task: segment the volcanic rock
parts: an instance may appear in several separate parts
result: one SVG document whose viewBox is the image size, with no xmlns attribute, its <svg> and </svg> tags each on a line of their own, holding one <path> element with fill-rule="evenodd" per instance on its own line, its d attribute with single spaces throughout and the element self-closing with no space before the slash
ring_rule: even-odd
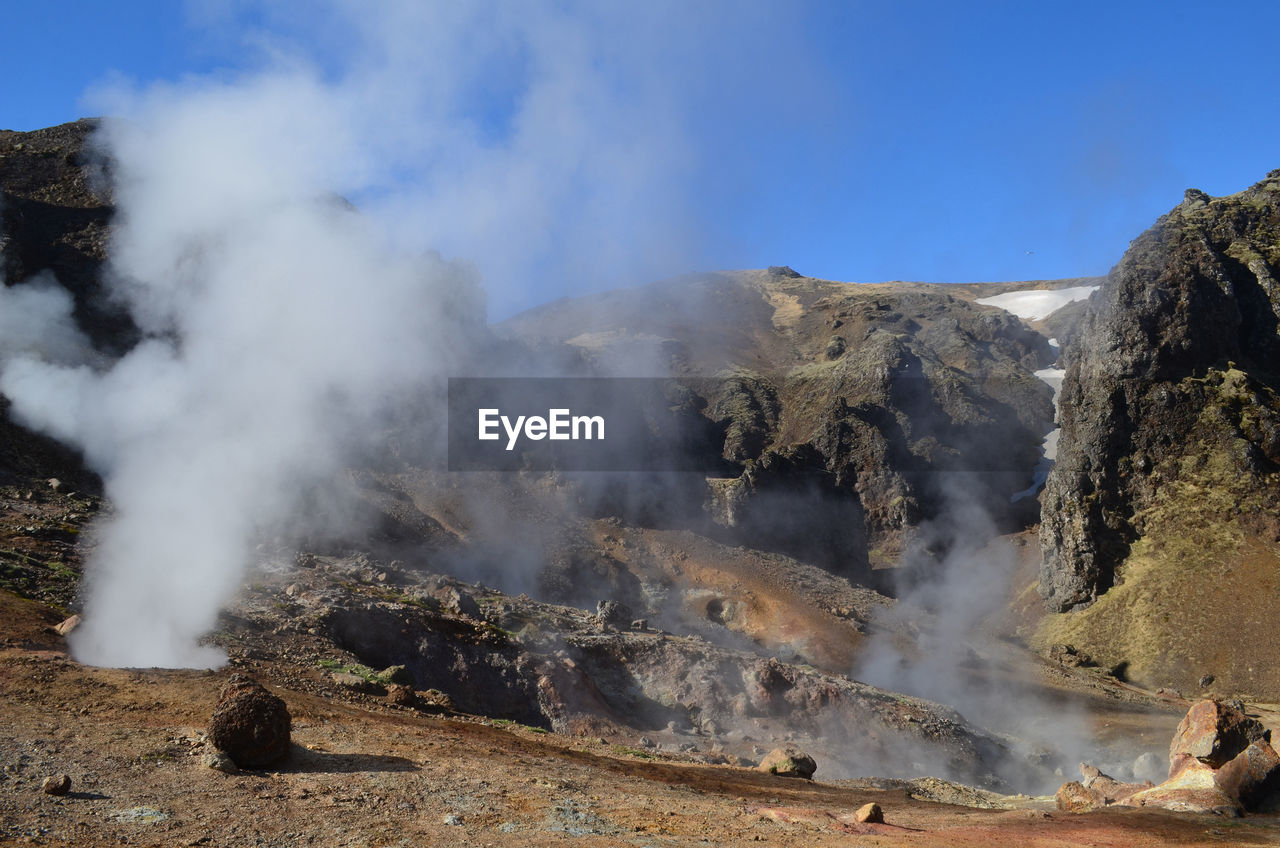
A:
<svg viewBox="0 0 1280 848">
<path fill-rule="evenodd" d="M 1237 815 L 1245 811 L 1272 810 L 1280 800 L 1280 758 L 1269 743 L 1270 731 L 1232 705 L 1206 699 L 1194 705 L 1180 724 L 1171 744 L 1169 778 L 1157 785 L 1122 783 L 1087 765 L 1080 766 L 1086 780 L 1064 784 L 1057 792 L 1058 809 L 1071 812 L 1084 812 L 1111 805 L 1158 807 L 1172 811 Z"/>
<path fill-rule="evenodd" d="M 396 684 L 393 684 L 387 687 L 386 701 L 392 705 L 409 707 L 413 706 L 417 703 L 417 699 L 413 689 L 407 686 Z"/>
<path fill-rule="evenodd" d="M 791 747 L 775 749 L 766 755 L 758 767 L 759 771 L 765 772 L 781 776 L 811 779 L 817 768 L 816 763 L 809 755 Z"/>
<path fill-rule="evenodd" d="M 877 803 L 868 803 L 859 808 L 854 815 L 855 821 L 862 823 L 884 823 L 884 818 L 882 809 Z"/>
<path fill-rule="evenodd" d="M 53 627 L 54 630 L 57 634 L 65 637 L 81 623 L 81 617 L 79 614 L 74 614 Z"/>
<path fill-rule="evenodd" d="M 1057 809 L 1068 812 L 1087 812 L 1113 805 L 1133 806 L 1127 802 L 1130 797 L 1144 790 L 1152 788 L 1151 782 L 1129 783 L 1119 781 L 1087 763 L 1079 766 L 1085 780 L 1069 782 L 1060 787 L 1056 795 Z"/>
<path fill-rule="evenodd" d="M 251 678 L 240 674 L 234 674 L 221 694 L 209 723 L 208 736 L 211 743 L 228 754 L 240 768 L 259 768 L 272 764 L 287 755 L 290 743 L 291 717 L 284 701 L 271 693 Z"/>
<path fill-rule="evenodd" d="M 603 600 L 598 602 L 597 606 L 596 619 L 602 627 L 623 628 L 628 627 L 633 619 L 633 611 L 626 605 L 616 600 Z"/>
<path fill-rule="evenodd" d="M 1170 778 L 1179 771 L 1187 758 L 1193 758 L 1215 769 L 1223 767 L 1256 741 L 1269 743 L 1271 734 L 1257 719 L 1245 715 L 1240 709 L 1219 701 L 1206 699 L 1194 704 L 1180 723 L 1170 746 Z"/>
<path fill-rule="evenodd" d="M 71 778 L 65 773 L 45 777 L 42 783 L 41 789 L 44 794 L 58 796 L 62 796 L 68 794 L 71 788 Z"/>
<path fill-rule="evenodd" d="M 1116 569 L 1144 533 L 1143 513 L 1186 482 L 1188 496 L 1204 501 L 1206 492 L 1229 487 L 1238 514 L 1267 513 L 1280 495 L 1280 402 L 1273 367 L 1280 358 L 1280 171 L 1273 171 L 1262 182 L 1239 194 L 1215 199 L 1195 191 L 1133 243 L 1089 307 L 1078 342 L 1064 352 L 1067 367 L 1060 396 L 1061 434 L 1056 461 L 1043 496 L 1041 593 L 1049 610 L 1059 612 L 1086 606 L 1113 587 Z"/>
<path fill-rule="evenodd" d="M 231 775 L 237 774 L 239 770 L 235 763 L 227 753 L 215 748 L 204 753 L 201 758 L 202 763 L 205 767 Z"/>
</svg>

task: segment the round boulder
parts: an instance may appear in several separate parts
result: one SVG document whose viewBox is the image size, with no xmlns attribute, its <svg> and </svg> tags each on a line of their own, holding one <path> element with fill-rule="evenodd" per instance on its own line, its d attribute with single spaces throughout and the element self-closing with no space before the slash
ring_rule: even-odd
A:
<svg viewBox="0 0 1280 848">
<path fill-rule="evenodd" d="M 289 751 L 291 728 L 291 717 L 283 700 L 272 694 L 250 677 L 235 673 L 222 691 L 210 721 L 208 735 L 210 742 L 218 749 L 225 752 L 240 768 L 258 768 L 267 766 L 283 758 Z"/>
<path fill-rule="evenodd" d="M 772 750 L 760 763 L 757 770 L 781 776 L 811 779 L 816 770 L 816 763 L 812 757 L 792 747 L 785 747 Z"/>
<path fill-rule="evenodd" d="M 70 776 L 64 773 L 62 773 L 44 778 L 41 788 L 44 793 L 49 795 L 60 796 L 67 795 L 70 791 L 72 782 Z"/>
</svg>

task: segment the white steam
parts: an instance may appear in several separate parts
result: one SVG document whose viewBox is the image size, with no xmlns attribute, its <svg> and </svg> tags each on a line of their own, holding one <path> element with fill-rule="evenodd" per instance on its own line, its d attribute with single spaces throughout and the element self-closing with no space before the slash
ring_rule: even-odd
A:
<svg viewBox="0 0 1280 848">
<path fill-rule="evenodd" d="M 921 549 L 943 549 L 935 558 L 917 551 L 914 566 L 925 562 L 926 573 L 901 582 L 898 602 L 878 615 L 879 628 L 866 645 L 852 676 L 873 685 L 952 705 L 970 721 L 1001 736 L 1018 756 L 997 764 L 1000 778 L 1021 791 L 1052 792 L 1080 762 L 1092 762 L 1120 779 L 1143 779 L 1149 776 L 1134 759 L 1142 750 L 1100 750 L 1089 725 L 1089 710 L 1079 701 L 1038 684 L 1035 660 L 1005 639 L 1006 612 L 1017 563 L 1013 547 L 1000 535 L 985 511 L 957 486 L 947 493 L 947 506 L 937 518 L 920 526 L 917 543 Z M 959 774 L 953 778 L 965 781 L 972 776 Z"/>
<path fill-rule="evenodd" d="M 83 361 L 90 354 L 90 345 L 77 326 L 72 315 L 73 301 L 67 291 L 59 286 L 51 275 L 43 274 L 21 285 L 6 288 L 0 276 L 0 362 L 18 356 L 28 356 L 47 361 L 70 363 Z"/>
<path fill-rule="evenodd" d="M 219 663 L 218 655 L 195 644 L 239 585 L 249 543 L 257 530 L 283 520 L 295 505 L 297 488 L 334 469 L 346 432 L 369 426 L 389 393 L 412 388 L 425 366 L 445 367 L 452 315 L 440 307 L 455 300 L 464 281 L 437 260 L 408 260 L 389 253 L 359 217 L 319 192 L 327 172 L 324 154 L 298 155 L 310 138 L 332 136 L 334 113 L 305 81 L 272 79 L 250 88 L 151 100 L 128 122 L 111 122 L 103 138 L 115 160 L 121 219 L 113 244 L 114 284 L 149 339 L 105 370 L 72 369 L 24 357 L 9 363 L 0 382 L 22 419 L 82 448 L 90 464 L 102 473 L 116 513 L 102 529 L 91 560 L 90 593 L 84 623 L 71 640 L 75 657 L 93 664 L 131 666 L 203 666 Z"/>
<path fill-rule="evenodd" d="M 73 634 L 72 651 L 80 661 L 109 666 L 213 666 L 222 657 L 198 643 L 240 584 L 255 534 L 289 518 L 298 509 L 298 491 L 336 469 L 351 435 L 370 429 L 389 400 L 449 371 L 467 329 L 484 319 L 475 276 L 426 253 L 431 247 L 474 260 L 496 290 L 507 295 L 536 277 L 591 279 L 614 267 L 645 275 L 668 272 L 688 229 L 679 190 L 691 164 L 682 119 L 695 110 L 680 92 L 725 71 L 716 63 L 740 47 L 709 37 L 720 10 L 689 12 L 676 27 L 660 10 L 589 5 L 574 12 L 479 4 L 386 3 L 376 5 L 336 3 L 299 16 L 323 50 L 299 57 L 291 34 L 264 49 L 263 70 L 244 76 L 98 93 L 109 119 L 97 139 L 110 157 L 117 213 L 107 284 L 144 333 L 145 341 L 110 365 L 67 365 L 67 357 L 27 355 L 35 341 L 57 351 L 80 349 L 65 297 L 51 289 L 10 290 L 0 306 L 23 310 L 0 381 L 21 420 L 80 448 L 103 478 L 114 513 L 101 529 L 89 563 L 84 623 Z"/>
</svg>

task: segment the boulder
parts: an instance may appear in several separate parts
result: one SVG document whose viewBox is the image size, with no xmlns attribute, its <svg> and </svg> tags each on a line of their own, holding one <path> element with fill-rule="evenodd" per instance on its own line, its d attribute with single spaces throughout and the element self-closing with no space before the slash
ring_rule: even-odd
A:
<svg viewBox="0 0 1280 848">
<path fill-rule="evenodd" d="M 781 776 L 811 779 L 816 770 L 816 763 L 813 758 L 797 749 L 788 746 L 771 751 L 758 766 L 758 770 Z"/>
<path fill-rule="evenodd" d="M 412 688 L 398 684 L 393 684 L 387 687 L 386 701 L 395 706 L 411 707 L 415 706 L 417 702 L 416 694 Z"/>
<path fill-rule="evenodd" d="M 378 673 L 378 678 L 387 684 L 397 684 L 403 686 L 412 686 L 416 683 L 412 674 L 404 664 L 390 666 Z"/>
<path fill-rule="evenodd" d="M 258 768 L 267 766 L 285 757 L 289 749 L 291 733 L 291 717 L 284 701 L 271 693 L 250 677 L 235 673 L 221 693 L 209 723 L 208 736 L 213 746 L 227 753 L 240 768 Z"/>
<path fill-rule="evenodd" d="M 1179 772 L 1160 784 L 1131 796 L 1130 800 L 1134 806 L 1155 807 L 1179 812 L 1208 813 L 1235 816 L 1241 812 L 1238 802 L 1215 784 L 1214 768 L 1194 760 L 1189 760 Z"/>
<path fill-rule="evenodd" d="M 68 774 L 62 773 L 44 778 L 41 789 L 44 794 L 56 796 L 62 796 L 68 794 L 71 788 L 71 779 Z"/>
<path fill-rule="evenodd" d="M 627 605 L 615 600 L 602 600 L 597 603 L 596 620 L 603 627 L 608 627 L 620 629 L 626 629 L 634 619 L 632 611 Z"/>
<path fill-rule="evenodd" d="M 855 820 L 860 823 L 884 823 L 883 811 L 879 805 L 875 803 L 868 803 L 859 808 L 854 815 Z"/>
<path fill-rule="evenodd" d="M 1236 705 L 1207 699 L 1193 705 L 1178 727 L 1170 747 L 1170 777 L 1180 770 L 1185 759 L 1192 758 L 1213 768 L 1221 768 L 1255 742 L 1270 742 L 1270 732 L 1257 720 L 1247 716 Z"/>
<path fill-rule="evenodd" d="M 1094 665 L 1092 658 L 1086 653 L 1079 651 L 1075 646 L 1066 644 L 1056 644 L 1051 646 L 1048 652 L 1048 658 L 1064 667 L 1085 667 Z"/>
<path fill-rule="evenodd" d="M 386 690 L 383 686 L 360 675 L 346 671 L 334 671 L 330 676 L 333 682 L 340 687 L 348 691 L 369 694 L 384 694 Z"/>
<path fill-rule="evenodd" d="M 1157 807 L 1174 811 L 1228 815 L 1238 815 L 1246 811 L 1271 811 L 1280 803 L 1280 757 L 1270 744 L 1270 732 L 1257 720 L 1245 714 L 1241 704 L 1204 700 L 1193 705 L 1178 727 L 1170 747 L 1169 777 L 1158 785 L 1122 783 L 1087 765 L 1080 766 L 1086 780 L 1062 785 L 1055 797 L 1060 811 L 1084 812 L 1110 805 Z"/>
<path fill-rule="evenodd" d="M 53 627 L 54 630 L 57 634 L 65 637 L 77 627 L 81 621 L 81 616 L 78 614 L 74 614 Z"/>
<path fill-rule="evenodd" d="M 1055 798 L 1059 810 L 1070 812 L 1086 812 L 1110 806 L 1136 806 L 1128 800 L 1135 795 L 1154 786 L 1150 782 L 1134 783 L 1122 782 L 1088 764 L 1080 764 L 1083 781 L 1073 781 L 1063 785 L 1058 791 Z"/>
</svg>

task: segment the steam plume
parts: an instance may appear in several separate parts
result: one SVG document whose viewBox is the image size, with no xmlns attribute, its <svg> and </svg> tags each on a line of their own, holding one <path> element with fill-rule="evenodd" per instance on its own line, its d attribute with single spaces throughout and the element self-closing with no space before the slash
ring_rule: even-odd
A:
<svg viewBox="0 0 1280 848">
<path fill-rule="evenodd" d="M 614 266 L 647 275 L 669 271 L 686 227 L 678 188 L 691 160 L 683 122 L 691 104 L 677 96 L 690 77 L 690 63 L 650 61 L 698 45 L 715 14 L 693 13 L 691 29 L 670 30 L 663 14 L 589 6 L 574 12 L 404 2 L 379 5 L 376 17 L 343 3 L 300 17 L 347 36 L 325 56 L 300 56 L 271 43 L 261 70 L 244 76 L 98 93 L 110 115 L 98 139 L 110 159 L 118 213 L 107 283 L 144 333 L 145 341 L 110 366 L 64 365 L 23 354 L 8 358 L 0 382 L 20 419 L 80 448 L 102 477 L 115 512 L 101 529 L 88 566 L 89 600 L 71 649 L 82 662 L 116 666 L 213 666 L 222 657 L 197 643 L 239 585 L 254 535 L 296 511 L 298 489 L 335 470 L 351 435 L 369 429 L 389 400 L 448 370 L 484 312 L 475 272 L 425 253 L 428 246 L 475 258 L 507 300 L 534 275 L 588 277 Z M 76 348 L 61 294 L 5 293 L 43 311 L 41 337 Z M 696 60 L 713 70 L 724 44 Z M 360 206 L 356 215 L 334 193 Z"/>
</svg>

